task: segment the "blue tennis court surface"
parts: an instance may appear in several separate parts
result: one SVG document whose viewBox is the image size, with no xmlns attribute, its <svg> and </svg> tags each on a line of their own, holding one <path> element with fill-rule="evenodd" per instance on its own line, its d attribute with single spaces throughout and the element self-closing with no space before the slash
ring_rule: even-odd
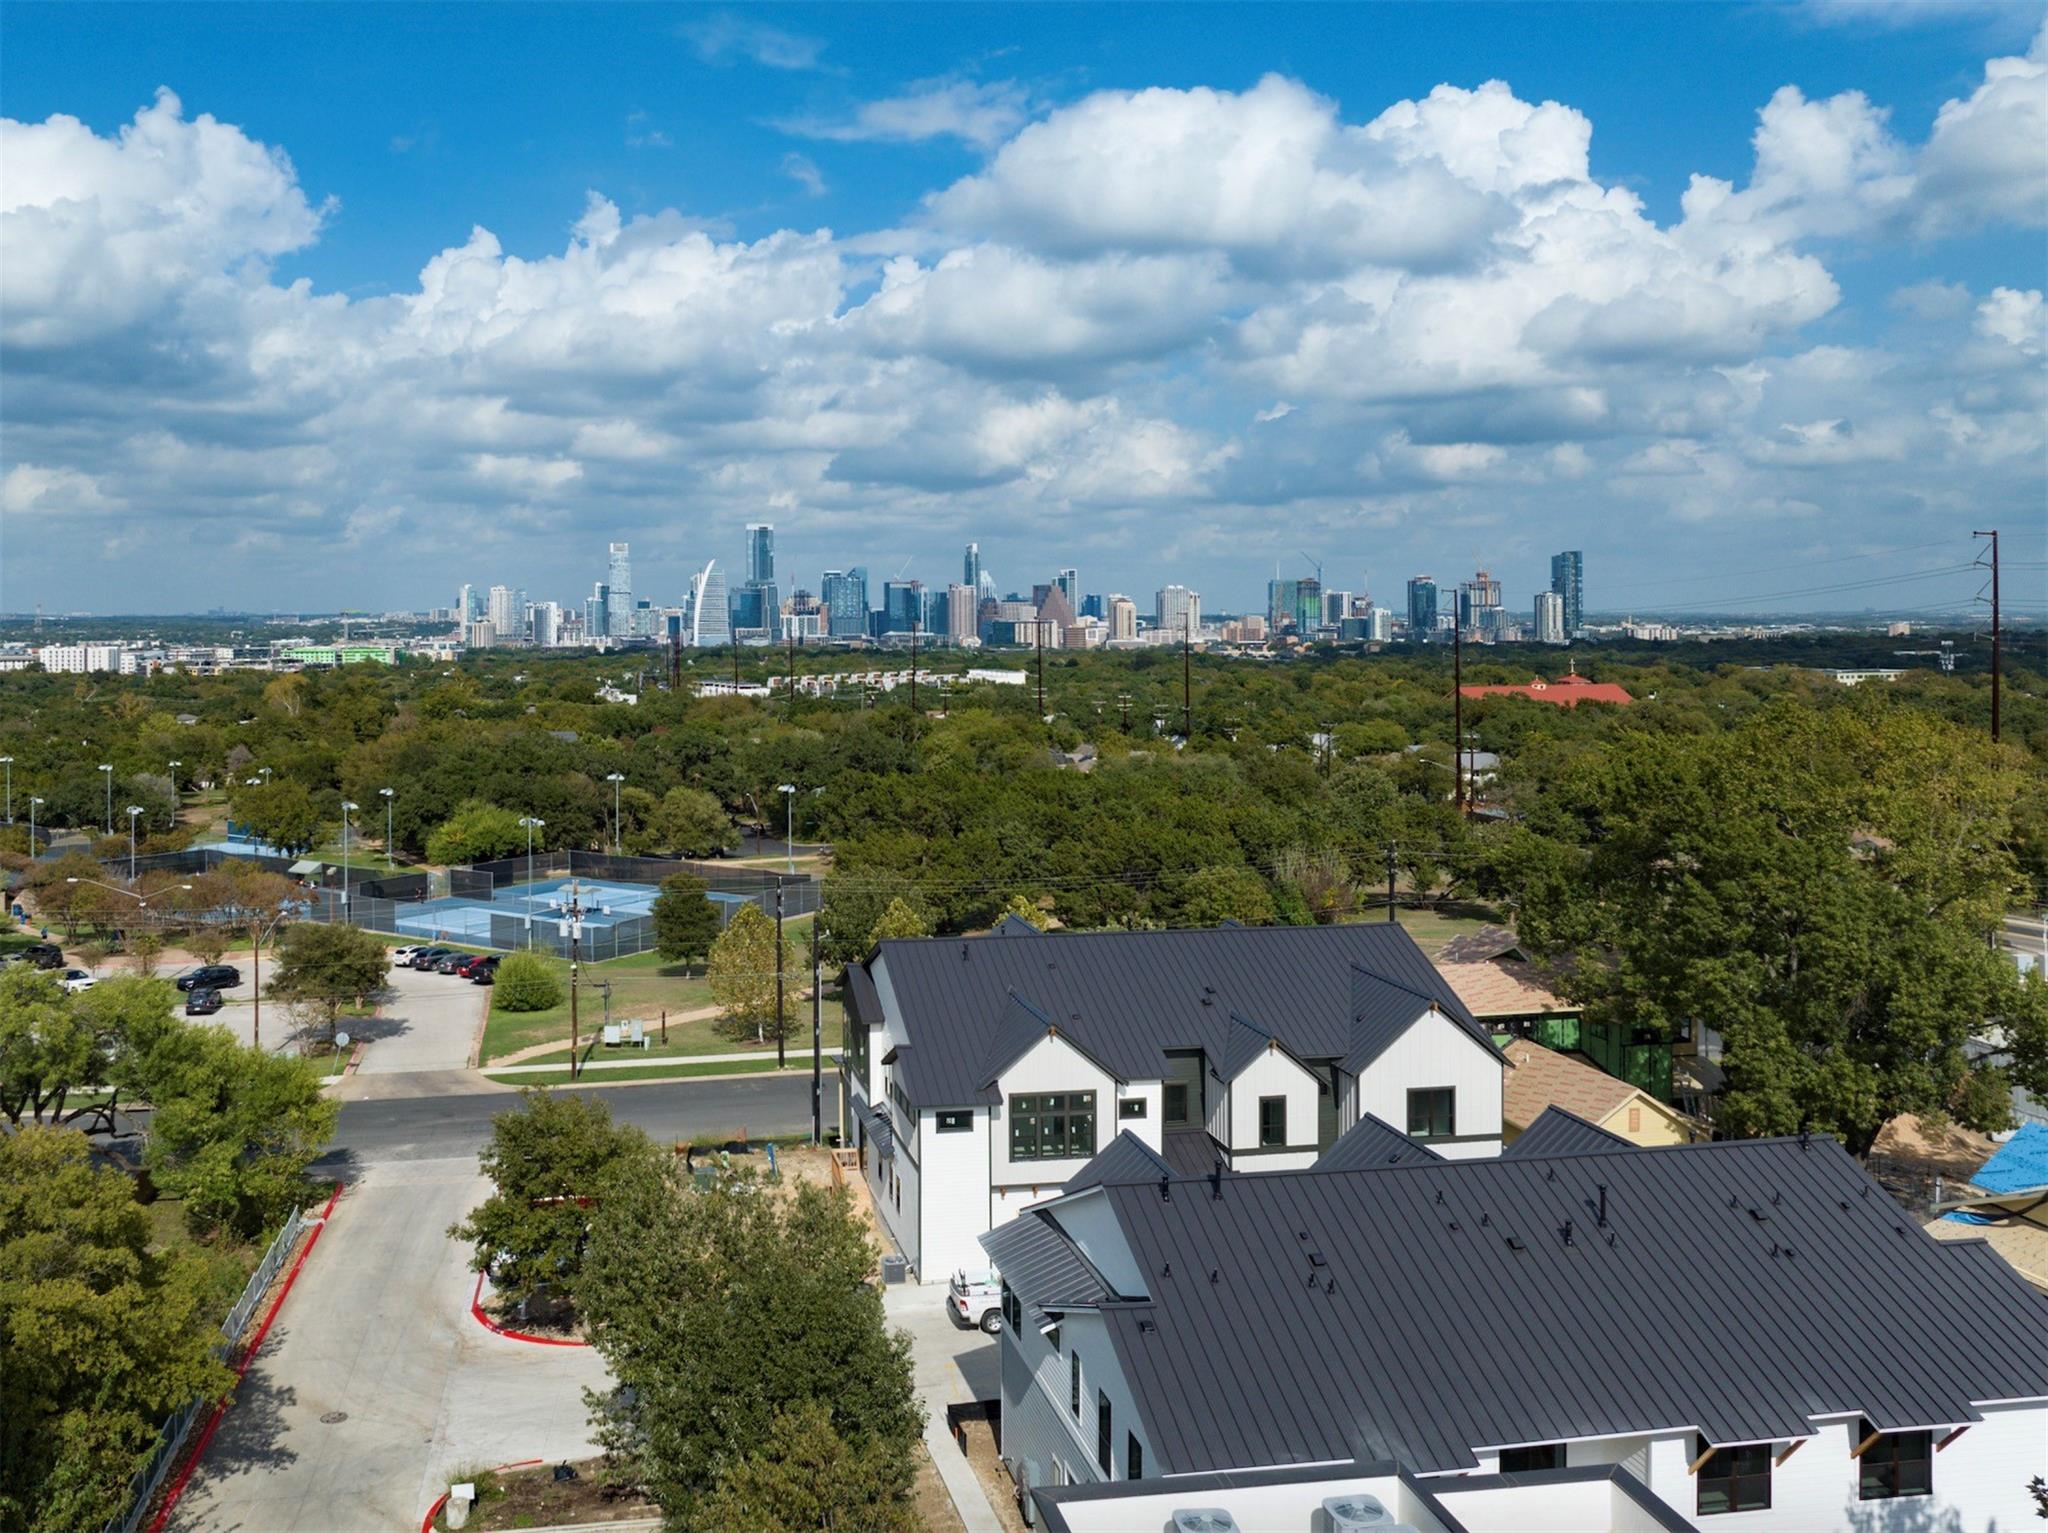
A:
<svg viewBox="0 0 2048 1533">
<path fill-rule="evenodd" d="M 488 899 L 481 896 L 452 896 L 395 906 L 393 924 L 398 933 L 488 943 L 492 937 L 494 920 L 530 921 L 538 932 L 560 932 L 571 896 L 571 879 L 558 878 L 501 887 Z M 575 896 L 581 906 L 584 934 L 647 917 L 660 890 L 655 885 L 615 881 L 576 879 Z M 714 892 L 708 896 L 716 904 L 736 906 L 748 902 L 747 896 Z"/>
</svg>

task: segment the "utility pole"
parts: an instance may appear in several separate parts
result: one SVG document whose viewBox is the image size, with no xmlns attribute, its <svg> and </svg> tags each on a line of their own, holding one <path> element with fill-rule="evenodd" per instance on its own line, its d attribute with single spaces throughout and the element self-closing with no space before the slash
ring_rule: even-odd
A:
<svg viewBox="0 0 2048 1533">
<path fill-rule="evenodd" d="M 1129 693 L 1120 693 L 1117 700 L 1119 705 L 1121 724 L 1121 732 L 1128 736 L 1130 706 L 1132 699 Z"/>
<path fill-rule="evenodd" d="M 1183 631 L 1183 736 L 1186 745 L 1192 746 L 1191 703 L 1191 616 L 1184 612 Z"/>
<path fill-rule="evenodd" d="M 777 1066 L 779 1071 L 786 1063 L 786 1024 L 784 980 L 785 963 L 784 950 L 784 885 L 782 875 L 776 875 L 776 976 Z"/>
<path fill-rule="evenodd" d="M 796 696 L 795 658 L 796 650 L 796 629 L 794 623 L 790 631 L 788 649 L 788 655 L 789 717 L 794 718 Z"/>
<path fill-rule="evenodd" d="M 917 643 L 919 628 L 918 616 L 913 615 L 911 619 L 910 634 L 910 662 L 909 695 L 910 709 L 913 716 L 913 728 L 917 709 Z"/>
<path fill-rule="evenodd" d="M 1037 649 L 1036 669 L 1037 673 L 1037 710 L 1042 721 L 1045 715 L 1044 678 L 1044 652 L 1043 635 L 1045 623 L 1044 618 L 1034 618 L 1034 633 Z"/>
<path fill-rule="evenodd" d="M 1387 901 L 1387 922 L 1397 923 L 1396 906 L 1396 843 L 1390 841 L 1386 847 Z"/>
<path fill-rule="evenodd" d="M 2000 583 L 1999 531 L 1994 530 L 1973 532 L 1973 537 L 1989 539 L 1990 570 L 1992 711 L 1991 718 L 1991 736 L 1995 744 L 2001 740 L 2001 658 L 2002 636 Z"/>
<path fill-rule="evenodd" d="M 822 1146 L 822 1077 L 821 962 L 819 929 L 821 913 L 814 911 L 811 933 L 813 1063 L 812 1106 L 814 1146 Z"/>
<path fill-rule="evenodd" d="M 1462 627 L 1454 620 L 1454 760 L 1453 764 L 1455 801 L 1457 812 L 1462 816 L 1466 808 L 1463 762 L 1462 697 Z"/>
</svg>

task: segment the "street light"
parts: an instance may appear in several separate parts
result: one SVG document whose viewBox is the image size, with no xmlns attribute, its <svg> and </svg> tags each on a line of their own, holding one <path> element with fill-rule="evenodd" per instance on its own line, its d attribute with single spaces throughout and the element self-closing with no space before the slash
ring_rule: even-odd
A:
<svg viewBox="0 0 2048 1533">
<path fill-rule="evenodd" d="M 386 799 L 387 815 L 387 833 L 385 845 L 385 854 L 387 861 L 395 864 L 393 844 L 393 806 L 396 792 L 390 786 L 378 789 L 379 794 Z"/>
<path fill-rule="evenodd" d="M 357 809 L 358 805 L 349 801 L 343 801 L 341 805 L 342 813 L 342 830 L 343 882 L 342 894 L 343 918 L 347 919 L 349 908 L 349 837 L 350 828 L 349 814 Z"/>
<path fill-rule="evenodd" d="M 112 795 L 111 791 L 112 783 L 111 774 L 113 769 L 111 764 L 100 764 L 96 769 L 105 775 L 106 795 L 106 815 L 105 828 L 108 835 L 112 835 Z"/>
<path fill-rule="evenodd" d="M 622 822 L 620 808 L 621 785 L 625 775 L 617 771 L 607 774 L 606 780 L 614 785 L 614 826 L 613 847 L 615 855 L 622 855 Z"/>
<path fill-rule="evenodd" d="M 784 794 L 787 808 L 786 819 L 786 860 L 788 872 L 794 873 L 793 849 L 793 813 L 794 797 L 797 791 L 796 785 L 789 783 L 778 784 L 778 791 Z"/>
<path fill-rule="evenodd" d="M 38 855 L 37 847 L 36 812 L 37 808 L 44 803 L 45 799 L 39 796 L 31 796 L 29 800 L 30 812 L 30 853 L 32 857 Z"/>
<path fill-rule="evenodd" d="M 175 824 L 182 810 L 182 790 L 178 775 L 183 762 L 171 759 L 168 763 L 172 777 L 174 794 L 174 808 L 173 823 Z"/>
<path fill-rule="evenodd" d="M 0 765 L 5 767 L 6 824 L 11 825 L 14 821 L 11 779 L 11 768 L 14 758 L 10 755 L 0 756 Z"/>
<path fill-rule="evenodd" d="M 137 820 L 144 812 L 143 807 L 130 805 L 127 810 L 129 822 L 130 856 L 130 877 L 132 882 L 136 877 L 136 862 L 137 858 L 136 835 Z"/>
<path fill-rule="evenodd" d="M 532 945 L 531 939 L 533 926 L 532 900 L 533 868 L 533 835 L 536 828 L 544 828 L 546 822 L 542 819 L 526 815 L 517 822 L 527 831 L 527 892 L 525 898 L 525 914 L 529 949 Z"/>
</svg>

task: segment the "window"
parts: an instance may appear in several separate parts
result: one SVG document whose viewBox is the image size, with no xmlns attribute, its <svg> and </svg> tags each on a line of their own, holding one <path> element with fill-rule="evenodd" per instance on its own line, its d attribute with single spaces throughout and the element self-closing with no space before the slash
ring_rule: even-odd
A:
<svg viewBox="0 0 2048 1533">
<path fill-rule="evenodd" d="M 1070 1355 L 1070 1410 L 1075 1420 L 1079 1420 L 1080 1415 L 1082 1386 L 1081 1377 L 1081 1361 L 1076 1351 Z"/>
<path fill-rule="evenodd" d="M 1641 1130 L 1641 1107 L 1632 1105 L 1628 1110 L 1627 1121 L 1628 1132 L 1636 1132 Z"/>
<path fill-rule="evenodd" d="M 935 1115 L 937 1132 L 950 1133 L 971 1131 L 973 1124 L 973 1110 L 938 1110 Z"/>
<path fill-rule="evenodd" d="M 1443 1087 L 1410 1090 L 1407 1095 L 1408 1111 L 1407 1133 L 1412 1137 L 1420 1139 L 1453 1137 L 1455 1133 L 1455 1088 Z"/>
<path fill-rule="evenodd" d="M 1143 1455 L 1141 1446 L 1134 1434 L 1128 1434 L 1126 1449 L 1126 1478 L 1132 1480 L 1137 1480 L 1143 1478 Z"/>
<path fill-rule="evenodd" d="M 1147 1102 L 1142 1098 L 1127 1098 L 1119 1102 L 1119 1118 L 1125 1120 L 1141 1120 L 1147 1117 Z"/>
<path fill-rule="evenodd" d="M 1500 1473 L 1538 1472 L 1566 1467 L 1566 1452 L 1563 1444 L 1545 1444 L 1502 1450 L 1499 1460 Z"/>
<path fill-rule="evenodd" d="M 1859 1456 L 1859 1498 L 1866 1501 L 1928 1495 L 1932 1492 L 1932 1433 L 1927 1431 L 1880 1434 Z M 1878 1432 L 1866 1418 L 1859 1424 L 1857 1442 L 1862 1443 Z"/>
<path fill-rule="evenodd" d="M 1287 1143 L 1286 1124 L 1286 1098 L 1282 1096 L 1264 1096 L 1259 1099 L 1258 1108 L 1259 1137 L 1258 1142 L 1260 1148 L 1282 1147 Z"/>
<path fill-rule="evenodd" d="M 1098 1464 L 1106 1480 L 1114 1478 L 1113 1450 L 1112 1408 L 1107 1394 L 1098 1390 L 1097 1453 Z"/>
<path fill-rule="evenodd" d="M 1703 1438 L 1695 1437 L 1695 1455 L 1708 1454 L 1697 1475 L 1697 1511 L 1699 1516 L 1765 1510 L 1771 1507 L 1771 1446 L 1764 1444 L 1709 1450 Z"/>
<path fill-rule="evenodd" d="M 1163 1089 L 1163 1120 L 1167 1126 L 1182 1126 L 1188 1122 L 1188 1086 L 1184 1083 L 1166 1083 Z"/>
<path fill-rule="evenodd" d="M 1095 1095 L 1094 1091 L 1015 1096 L 1010 1099 L 1010 1149 L 1012 1161 L 1082 1158 L 1095 1154 Z"/>
</svg>

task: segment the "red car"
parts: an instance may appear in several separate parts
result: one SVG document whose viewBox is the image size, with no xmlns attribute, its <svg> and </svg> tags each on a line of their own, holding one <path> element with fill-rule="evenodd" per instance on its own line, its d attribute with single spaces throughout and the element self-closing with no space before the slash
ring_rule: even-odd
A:
<svg viewBox="0 0 2048 1533">
<path fill-rule="evenodd" d="M 473 979 L 477 968 L 489 959 L 490 955 L 479 954 L 467 958 L 457 964 L 453 971 L 458 977 L 469 978 Z"/>
</svg>

